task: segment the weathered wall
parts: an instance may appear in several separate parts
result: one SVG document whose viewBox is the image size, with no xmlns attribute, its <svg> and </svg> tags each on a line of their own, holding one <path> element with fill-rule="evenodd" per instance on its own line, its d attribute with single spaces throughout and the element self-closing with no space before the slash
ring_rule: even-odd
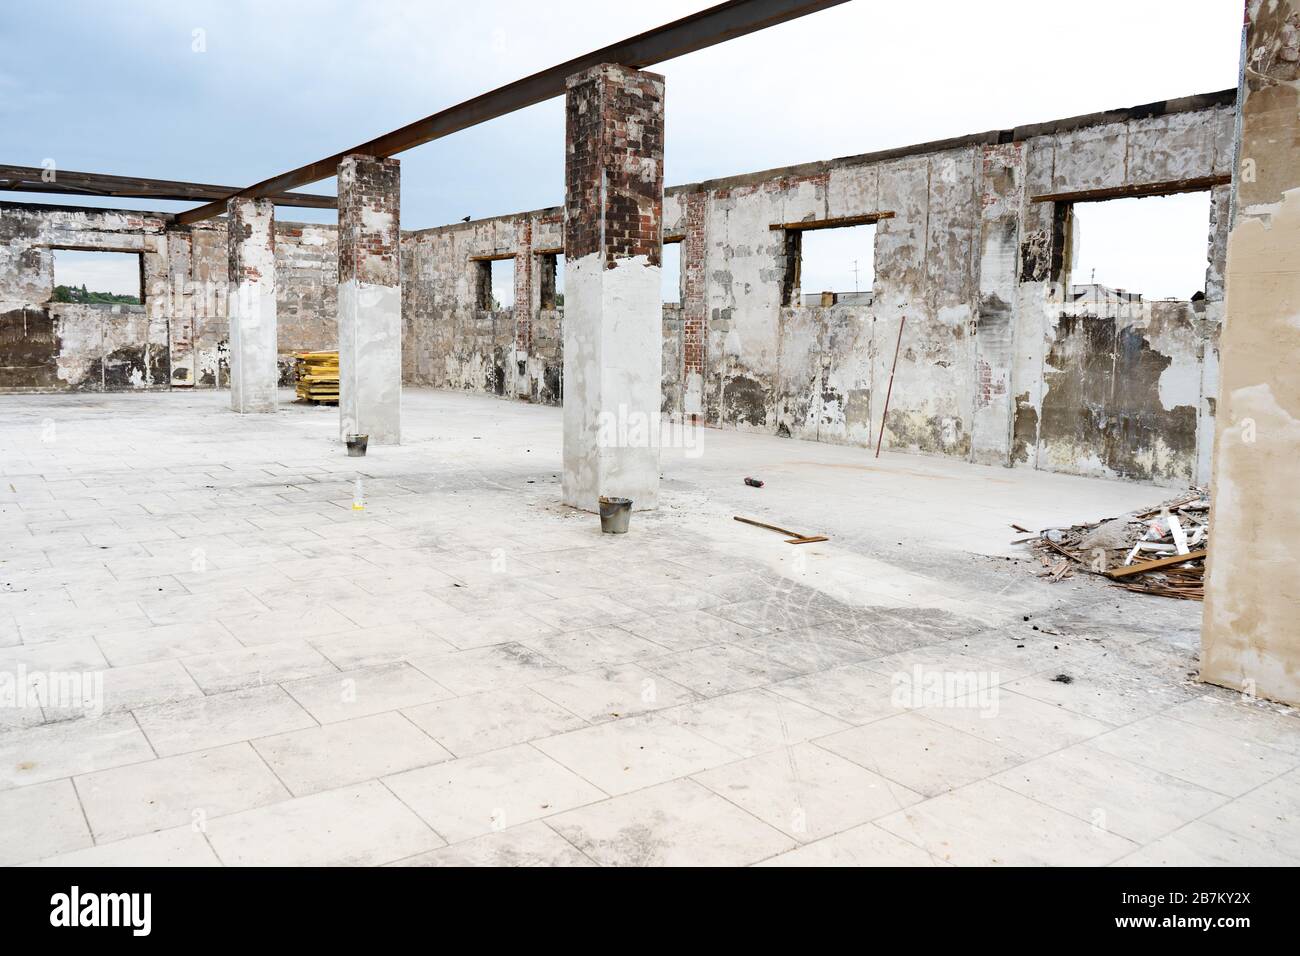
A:
<svg viewBox="0 0 1300 956">
<path fill-rule="evenodd" d="M 1300 138 L 1300 3 L 1295 0 L 1248 0 L 1246 11 L 1241 87 L 1241 113 L 1228 258 L 1219 415 L 1213 477 L 1215 523 L 1210 538 L 1203 633 L 1202 676 L 1209 681 L 1300 706 L 1300 599 L 1295 570 L 1300 558 L 1300 510 L 1295 507 L 1295 471 L 1300 452 L 1300 378 L 1296 374 L 1300 345 L 1300 165 L 1296 161 L 1296 143 Z"/>
<path fill-rule="evenodd" d="M 228 259 L 225 220 L 210 221 L 186 230 L 170 226 L 166 217 L 146 213 L 0 202 L 0 390 L 104 390 L 228 386 L 226 302 Z M 335 227 L 281 222 L 276 225 L 276 264 L 281 382 L 292 381 L 291 351 L 336 347 L 337 249 Z M 50 302 L 54 286 L 54 250 L 60 248 L 142 253 L 144 305 L 96 306 Z"/>
<path fill-rule="evenodd" d="M 712 425 L 861 445 L 875 442 L 901 321 L 905 320 L 884 438 L 889 447 L 983 462 L 1178 484 L 1207 481 L 1217 376 L 1217 334 L 1222 319 L 1227 200 L 1234 112 L 1232 95 L 1215 94 L 879 153 L 671 188 L 664 196 L 664 236 L 682 243 L 683 301 L 664 308 L 664 412 L 675 417 L 698 415 Z M 537 277 L 547 251 L 563 246 L 557 209 L 412 232 L 403 237 L 405 381 L 557 403 L 558 337 L 538 334 L 560 316 L 541 307 Z M 1038 196 L 1083 193 L 1093 198 L 1188 182 L 1215 186 L 1203 302 L 1151 302 L 1129 309 L 1069 302 L 1068 247 L 1070 200 L 1034 202 Z M 876 226 L 875 283 L 871 304 L 805 305 L 791 284 L 797 232 L 772 225 L 887 215 Z M 515 256 L 516 308 L 491 313 L 478 300 L 479 258 Z"/>
<path fill-rule="evenodd" d="M 54 286 L 53 247 L 141 253 L 144 286 L 166 277 L 167 259 L 163 220 L 148 214 L 114 211 L 88 212 L 52 207 L 45 209 L 6 204 L 0 211 L 0 390 L 140 388 L 166 386 L 170 373 L 166 333 L 161 333 L 145 307 L 72 305 L 50 302 Z"/>
<path fill-rule="evenodd" d="M 1215 94 L 879 153 L 671 188 L 664 196 L 664 236 L 682 243 L 683 303 L 663 307 L 663 412 L 726 427 L 863 445 L 875 443 L 900 322 L 906 318 L 884 438 L 889 447 L 982 462 L 1178 484 L 1208 481 L 1218 379 L 1218 335 L 1223 308 L 1234 109 L 1233 97 Z M 181 231 L 148 214 L 0 204 L 0 388 L 99 388 L 226 385 L 225 224 L 219 220 Z M 549 272 L 564 244 L 561 209 L 556 208 L 402 234 L 402 380 L 559 404 L 562 390 L 562 312 L 548 291 Z M 1093 197 L 1187 181 L 1214 184 L 1204 299 L 1194 303 L 1082 304 L 1069 301 L 1069 200 L 1036 202 L 1034 197 L 1091 192 Z M 287 380 L 292 349 L 336 347 L 337 241 L 334 227 L 279 223 L 276 246 L 280 361 Z M 796 233 L 772 225 L 886 214 L 877 225 L 872 303 L 805 306 L 790 288 Z M 130 310 L 51 309 L 52 245 L 144 252 L 147 322 Z M 515 259 L 515 306 L 495 311 L 481 293 L 488 258 Z"/>
<path fill-rule="evenodd" d="M 562 210 L 550 209 L 531 214 L 482 220 L 455 227 L 407 233 L 403 239 L 403 377 L 407 383 L 525 397 L 559 405 L 562 356 L 558 310 L 542 306 L 541 268 L 554 268 L 554 255 L 563 251 Z M 492 257 L 515 259 L 515 306 L 494 311 L 484 289 Z M 525 374 L 520 377 L 518 362 L 525 361 Z M 522 343 L 516 358 L 516 338 Z"/>
</svg>

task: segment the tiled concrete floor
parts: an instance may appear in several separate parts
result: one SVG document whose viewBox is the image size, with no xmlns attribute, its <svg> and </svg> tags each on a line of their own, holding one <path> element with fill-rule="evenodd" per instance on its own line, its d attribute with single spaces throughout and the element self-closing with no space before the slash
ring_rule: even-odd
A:
<svg viewBox="0 0 1300 956">
<path fill-rule="evenodd" d="M 627 537 L 600 536 L 595 518 L 558 507 L 559 410 L 411 389 L 405 395 L 406 444 L 350 461 L 334 442 L 336 411 L 287 404 L 275 418 L 234 417 L 223 394 L 0 397 L 0 681 L 10 680 L 8 706 L 0 707 L 0 862 L 223 864 L 950 864 L 1300 863 L 1300 717 L 1194 682 L 1199 605 L 1139 597 L 1082 579 L 1047 585 L 1009 556 L 1010 521 L 1032 526 L 1108 515 L 1165 498 L 1161 489 L 1039 474 L 713 431 L 697 451 L 666 453 L 664 509 L 635 516 Z M 832 539 L 799 548 L 730 519 L 739 513 Z M 41 708 L 13 698 L 13 680 L 53 682 Z M 77 679 L 96 691 L 101 714 L 65 698 Z M 740 483 L 746 473 L 768 480 L 760 491 Z"/>
</svg>

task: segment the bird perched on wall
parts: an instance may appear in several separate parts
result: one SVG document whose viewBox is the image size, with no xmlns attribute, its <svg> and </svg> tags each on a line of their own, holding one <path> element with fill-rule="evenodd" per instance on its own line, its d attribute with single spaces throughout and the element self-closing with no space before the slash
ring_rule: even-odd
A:
<svg viewBox="0 0 1300 956">
<path fill-rule="evenodd" d="M 471 220 L 471 216 L 467 215 L 460 220 L 463 222 L 468 222 Z"/>
</svg>

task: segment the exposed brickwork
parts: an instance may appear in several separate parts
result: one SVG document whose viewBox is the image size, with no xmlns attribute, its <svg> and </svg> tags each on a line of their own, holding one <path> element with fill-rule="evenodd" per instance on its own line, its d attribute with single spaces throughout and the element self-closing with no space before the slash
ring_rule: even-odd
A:
<svg viewBox="0 0 1300 956">
<path fill-rule="evenodd" d="M 348 156 L 340 163 L 338 176 L 339 282 L 355 281 L 382 286 L 398 286 L 400 282 L 400 164 L 398 160 L 354 154 Z"/>
<path fill-rule="evenodd" d="M 243 280 L 256 281 L 262 277 L 262 264 L 266 261 L 273 261 L 275 249 L 275 230 L 273 226 L 266 231 L 267 245 L 265 251 L 251 247 L 248 241 L 254 234 L 252 219 L 266 219 L 274 224 L 274 205 L 266 200 L 236 199 L 228 202 L 227 217 L 228 281 L 234 283 Z"/>
<path fill-rule="evenodd" d="M 653 266 L 661 263 L 664 118 L 664 82 L 662 76 L 606 63 L 569 79 L 566 103 L 566 256 L 574 259 L 599 252 L 611 267 L 615 259 L 645 256 Z"/>
<path fill-rule="evenodd" d="M 707 334 L 705 247 L 705 216 L 708 200 L 704 193 L 694 193 L 683 197 L 685 233 L 681 253 L 681 266 L 684 288 L 682 302 L 683 340 L 683 370 L 685 374 L 703 373 L 705 369 Z"/>
<path fill-rule="evenodd" d="M 533 278 L 535 259 L 532 249 L 532 220 L 525 220 L 520 226 L 518 234 L 518 247 L 514 262 L 514 294 L 515 340 L 516 348 L 526 354 L 531 352 L 533 335 L 532 330 L 533 300 Z"/>
</svg>

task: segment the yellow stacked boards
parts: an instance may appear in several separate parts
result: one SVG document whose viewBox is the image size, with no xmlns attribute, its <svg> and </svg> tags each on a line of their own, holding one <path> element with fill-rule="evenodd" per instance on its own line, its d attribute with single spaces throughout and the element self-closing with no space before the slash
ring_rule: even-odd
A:
<svg viewBox="0 0 1300 956">
<path fill-rule="evenodd" d="M 317 351 L 313 352 L 295 352 L 297 387 L 297 399 L 325 404 L 337 404 L 339 395 L 339 353 L 335 351 Z"/>
</svg>

